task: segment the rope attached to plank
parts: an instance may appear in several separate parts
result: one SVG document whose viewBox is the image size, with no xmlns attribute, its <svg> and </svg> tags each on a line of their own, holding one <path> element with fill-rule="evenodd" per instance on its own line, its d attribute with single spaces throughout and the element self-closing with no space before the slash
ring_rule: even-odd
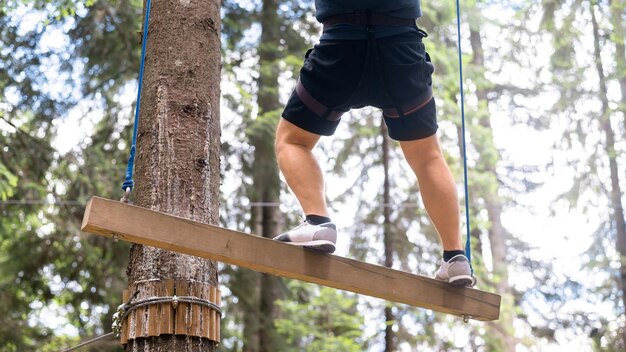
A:
<svg viewBox="0 0 626 352">
<path fill-rule="evenodd" d="M 133 175 L 136 145 L 141 98 L 142 86 L 144 71 L 145 58 L 147 38 L 148 38 L 148 30 L 151 4 L 151 0 L 147 0 L 146 5 L 145 17 L 144 19 L 142 41 L 142 49 L 140 65 L 140 70 L 138 80 L 138 85 L 137 100 L 135 110 L 132 144 L 131 143 L 130 153 L 127 165 L 125 181 L 123 183 L 122 190 L 126 192 L 122 201 L 128 201 L 128 196 L 134 185 Z"/>
<path fill-rule="evenodd" d="M 461 37 L 461 24 L 460 1 L 456 0 L 457 29 L 458 45 L 459 77 L 461 112 L 462 144 L 463 148 L 464 187 L 465 197 L 466 233 L 467 231 L 465 253 L 470 265 L 471 270 L 473 275 L 474 270 L 471 261 L 471 248 L 470 223 L 468 177 L 467 158 L 467 153 L 465 121 L 464 94 L 463 73 Z"/>
</svg>

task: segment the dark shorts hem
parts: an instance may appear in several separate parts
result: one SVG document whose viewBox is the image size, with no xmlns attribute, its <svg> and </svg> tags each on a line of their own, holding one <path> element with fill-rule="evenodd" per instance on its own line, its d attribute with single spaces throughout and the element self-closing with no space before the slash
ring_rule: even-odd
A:
<svg viewBox="0 0 626 352">
<path fill-rule="evenodd" d="M 425 106 L 411 114 L 400 117 L 389 117 L 384 114 L 384 119 L 387 126 L 390 138 L 397 141 L 410 141 L 422 139 L 432 136 L 438 131 L 438 125 L 436 119 L 436 107 L 435 100 L 433 97 Z"/>
<path fill-rule="evenodd" d="M 341 120 L 331 121 L 319 116 L 305 105 L 294 90 L 282 114 L 282 118 L 307 131 L 318 135 L 329 136 L 333 135 Z"/>
</svg>

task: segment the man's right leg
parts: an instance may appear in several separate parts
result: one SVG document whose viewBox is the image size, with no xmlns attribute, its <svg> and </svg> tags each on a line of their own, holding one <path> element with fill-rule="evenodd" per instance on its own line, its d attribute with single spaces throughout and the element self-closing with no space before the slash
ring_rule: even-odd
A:
<svg viewBox="0 0 626 352">
<path fill-rule="evenodd" d="M 275 149 L 278 165 L 286 180 L 289 187 L 294 193 L 306 215 L 313 214 L 328 217 L 328 212 L 325 200 L 324 183 L 323 175 L 320 167 L 312 151 L 320 138 L 320 136 L 304 130 L 284 119 L 280 119 L 276 132 Z"/>
<path fill-rule="evenodd" d="M 428 214 L 441 238 L 443 249 L 449 251 L 463 249 L 460 233 L 460 212 L 456 187 L 453 177 L 444 158 L 436 134 L 426 138 L 412 141 L 401 141 L 400 145 L 406 160 L 417 177 L 421 195 Z"/>
<path fill-rule="evenodd" d="M 460 231 L 460 214 L 456 186 L 451 172 L 444 158 L 436 134 L 426 138 L 412 141 L 401 141 L 400 145 L 407 161 L 417 177 L 423 201 L 430 218 L 440 236 L 444 252 L 444 259 L 440 268 L 436 275 L 437 279 L 446 281 L 454 285 L 471 286 L 475 285 L 475 279 L 472 274 L 470 265 L 464 254 Z"/>
<path fill-rule="evenodd" d="M 285 119 L 281 119 L 277 127 L 275 145 L 276 155 L 279 167 L 284 176 L 289 187 L 294 192 L 308 220 L 293 229 L 276 237 L 276 240 L 290 243 L 328 253 L 334 252 L 336 240 L 336 226 L 329 221 L 324 189 L 324 178 L 320 167 L 312 151 L 321 136 L 300 128 Z M 312 222 L 311 216 L 326 218 L 322 223 Z"/>
</svg>

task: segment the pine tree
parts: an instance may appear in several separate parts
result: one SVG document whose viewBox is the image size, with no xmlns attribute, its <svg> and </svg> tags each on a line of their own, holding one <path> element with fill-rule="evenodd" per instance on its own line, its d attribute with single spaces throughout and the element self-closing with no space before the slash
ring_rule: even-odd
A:
<svg viewBox="0 0 626 352">
<path fill-rule="evenodd" d="M 583 319 L 574 327 L 590 335 L 597 342 L 601 338 L 604 342 L 596 345 L 597 349 L 610 351 L 623 349 L 626 344 L 624 321 L 624 257 L 626 249 L 622 187 L 624 171 L 621 155 L 625 152 L 619 145 L 617 136 L 625 134 L 618 122 L 619 113 L 623 114 L 624 109 L 609 93 L 609 86 L 614 83 L 620 88 L 624 72 L 615 70 L 623 64 L 624 48 L 621 24 L 615 20 L 624 15 L 624 2 L 593 1 L 589 2 L 575 2 L 569 6 L 556 2 L 546 2 L 542 8 L 544 14 L 542 23 L 547 35 L 551 36 L 554 48 L 551 58 L 552 81 L 559 94 L 559 99 L 553 107 L 554 113 L 566 121 L 559 149 L 576 149 L 577 155 L 571 155 L 570 170 L 573 179 L 571 188 L 559 198 L 589 217 L 596 216 L 601 219 L 593 243 L 584 254 L 582 270 L 593 273 L 597 278 L 607 274 L 606 282 L 596 287 L 589 287 L 582 298 L 598 304 L 597 297 L 613 297 L 609 300 L 615 303 L 615 316 L 602 316 L 591 320 Z M 580 29 L 581 23 L 591 30 L 591 40 L 585 40 Z M 579 60 L 578 52 L 584 52 L 591 60 Z M 607 48 L 618 51 L 608 56 L 604 54 Z M 599 210 L 595 204 L 606 205 Z"/>
<path fill-rule="evenodd" d="M 236 2 L 225 2 L 226 69 L 226 75 L 240 68 L 237 61 L 249 54 L 258 59 L 257 64 L 253 68 L 255 78 L 249 82 L 234 80 L 240 87 L 241 96 L 237 98 L 227 96 L 231 107 L 242 116 L 243 133 L 236 134 L 242 141 L 229 141 L 228 145 L 247 144 L 241 147 L 241 160 L 243 165 L 239 177 L 244 180 L 251 177 L 238 192 L 251 202 L 250 213 L 243 216 L 249 218 L 248 230 L 254 234 L 270 238 L 282 233 L 284 218 L 278 206 L 282 187 L 274 154 L 274 132 L 282 110 L 282 104 L 279 96 L 281 68 L 290 65 L 286 63 L 295 52 L 300 56 L 304 45 L 302 35 L 294 27 L 305 23 L 302 7 L 310 10 L 311 4 L 287 1 L 265 0 L 251 3 L 252 9 Z M 243 322 L 243 351 L 274 351 L 284 349 L 284 339 L 278 336 L 274 321 L 281 315 L 274 302 L 284 297 L 284 284 L 280 278 L 237 268 L 229 268 L 231 289 L 242 306 L 232 308 L 240 312 Z M 259 25 L 261 31 L 252 48 L 246 46 L 245 35 L 255 23 Z M 252 106 L 256 107 L 256 115 L 253 112 Z"/>
<path fill-rule="evenodd" d="M 137 146 L 135 203 L 141 206 L 206 223 L 218 223 L 220 136 L 219 114 L 220 80 L 220 4 L 215 1 L 187 2 L 178 3 L 157 1 L 152 4 L 146 59 L 146 63 Z M 130 263 L 128 268 L 129 288 L 140 291 L 137 299 L 147 298 L 150 289 L 156 282 L 166 279 L 217 286 L 217 270 L 215 262 L 135 244 L 131 249 Z M 180 335 L 163 335 L 156 337 L 144 337 L 130 340 L 126 347 L 127 351 L 144 350 L 215 351 L 215 344 L 203 339 Z"/>
<path fill-rule="evenodd" d="M 618 283 L 622 300 L 622 310 L 626 310 L 626 225 L 624 217 L 624 209 L 622 201 L 622 192 L 620 184 L 620 172 L 618 166 L 618 156 L 616 150 L 615 133 L 611 123 L 611 115 L 613 115 L 609 106 L 609 102 L 607 82 L 601 52 L 601 43 L 600 32 L 596 12 L 597 1 L 591 1 L 589 4 L 589 11 L 591 14 L 592 28 L 594 40 L 594 60 L 598 78 L 599 88 L 598 97 L 601 102 L 601 110 L 598 117 L 599 121 L 599 126 L 604 135 L 604 140 L 609 167 L 610 181 L 610 185 L 607 190 L 612 211 L 609 216 L 609 220 L 615 234 L 616 251 L 619 259 L 619 278 Z M 622 324 L 621 329 L 621 340 L 616 344 L 626 347 L 626 324 Z M 622 312 L 622 316 L 626 316 L 626 313 Z"/>
</svg>

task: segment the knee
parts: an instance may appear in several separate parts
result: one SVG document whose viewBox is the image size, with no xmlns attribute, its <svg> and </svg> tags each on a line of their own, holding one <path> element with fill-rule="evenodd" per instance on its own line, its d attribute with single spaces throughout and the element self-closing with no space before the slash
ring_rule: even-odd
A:
<svg viewBox="0 0 626 352">
<path fill-rule="evenodd" d="M 311 151 L 314 147 L 319 139 L 320 136 L 311 133 L 301 129 L 285 121 L 281 120 L 276 130 L 274 146 L 276 157 L 280 155 L 286 150 L 292 148 L 302 148 Z"/>
<path fill-rule="evenodd" d="M 301 149 L 305 149 L 310 150 L 306 144 L 306 143 L 293 137 L 288 135 L 290 134 L 280 133 L 277 131 L 274 144 L 274 151 L 277 158 L 284 154 L 287 150 L 293 150 L 294 148 Z"/>
<path fill-rule="evenodd" d="M 274 149 L 277 156 L 287 148 L 291 144 L 292 144 L 291 140 L 293 139 L 290 135 L 290 131 L 279 123 L 278 127 L 276 130 L 275 134 Z"/>
<path fill-rule="evenodd" d="M 275 138 L 274 146 L 274 150 L 276 157 L 280 157 L 278 156 L 283 152 L 286 147 L 287 144 L 285 140 L 284 136 L 280 135 L 277 130 L 277 132 Z"/>
<path fill-rule="evenodd" d="M 401 142 L 401 147 L 404 155 L 407 161 L 416 172 L 423 169 L 446 163 L 442 151 L 436 138 L 427 138 L 429 139 L 407 142 Z"/>
</svg>

